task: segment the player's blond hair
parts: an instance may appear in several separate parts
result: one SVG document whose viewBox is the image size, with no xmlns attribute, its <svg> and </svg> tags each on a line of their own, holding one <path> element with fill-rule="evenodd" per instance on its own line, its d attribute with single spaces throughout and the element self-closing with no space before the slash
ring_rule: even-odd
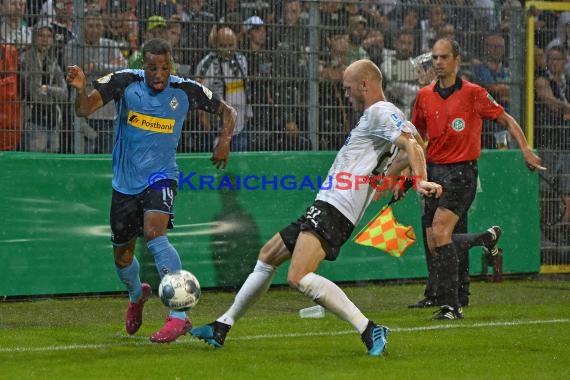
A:
<svg viewBox="0 0 570 380">
<path fill-rule="evenodd" d="M 347 68 L 347 70 L 353 70 L 360 78 L 369 80 L 381 84 L 383 80 L 383 77 L 381 71 L 377 65 L 372 61 L 368 59 L 362 59 L 354 62 L 350 64 Z"/>
</svg>

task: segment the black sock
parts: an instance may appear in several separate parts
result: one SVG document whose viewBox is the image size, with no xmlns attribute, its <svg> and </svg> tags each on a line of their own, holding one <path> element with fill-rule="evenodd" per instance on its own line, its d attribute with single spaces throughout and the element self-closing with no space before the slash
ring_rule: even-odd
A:
<svg viewBox="0 0 570 380">
<path fill-rule="evenodd" d="M 459 307 L 458 294 L 459 281 L 458 280 L 458 257 L 454 243 L 450 243 L 445 245 L 435 248 L 436 256 L 435 260 L 437 261 L 435 268 L 438 274 L 437 276 L 438 288 L 437 294 L 438 296 L 438 303 L 441 305 L 447 305 L 457 309 Z"/>
<path fill-rule="evenodd" d="M 424 293 L 424 297 L 432 299 L 437 302 L 438 282 L 438 277 L 440 269 L 439 268 L 439 262 L 436 256 L 435 256 L 430 253 L 429 252 L 426 256 L 428 267 L 428 276 L 426 286 Z"/>
<path fill-rule="evenodd" d="M 426 286 L 424 292 L 424 297 L 431 299 L 436 300 L 437 292 L 437 270 L 435 269 L 436 263 L 435 256 L 431 252 L 427 243 L 426 227 L 422 224 L 422 231 L 424 246 L 424 251 L 426 260 L 428 277 L 426 282 Z"/>
<path fill-rule="evenodd" d="M 469 269 L 469 251 L 467 247 L 463 247 L 456 243 L 456 248 L 458 256 L 458 263 L 459 286 L 458 295 L 459 301 L 462 306 L 468 305 L 470 292 L 469 289 L 470 284 Z M 453 232 L 457 234 L 466 234 L 468 230 L 468 218 L 467 214 L 463 214 L 458 221 Z"/>
<path fill-rule="evenodd" d="M 486 232 L 475 234 L 477 233 L 471 233 L 453 234 L 452 237 L 453 242 L 456 243 L 459 249 L 468 249 L 474 246 L 487 246 L 491 244 L 493 240 L 493 237 L 489 231 L 484 231 Z"/>
</svg>

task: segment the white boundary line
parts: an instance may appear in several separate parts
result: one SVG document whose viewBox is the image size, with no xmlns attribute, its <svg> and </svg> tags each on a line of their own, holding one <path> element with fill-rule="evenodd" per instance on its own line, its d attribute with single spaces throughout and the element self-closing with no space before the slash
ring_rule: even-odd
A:
<svg viewBox="0 0 570 380">
<path fill-rule="evenodd" d="M 5 353 L 50 352 L 108 348 L 122 346 L 142 346 L 154 344 L 149 342 L 147 337 L 134 337 L 116 334 L 121 339 L 130 341 L 104 344 L 83 344 L 37 347 L 22 347 L 0 348 L 0 354 Z M 404 328 L 391 328 L 391 332 L 412 332 L 451 329 L 468 328 L 503 327 L 544 324 L 557 324 L 570 323 L 570 319 L 555 319 L 551 320 L 540 320 L 520 321 L 498 322 L 479 323 L 469 324 L 443 324 Z M 346 331 L 306 333 L 274 334 L 259 335 L 230 338 L 227 340 L 251 340 L 274 339 L 317 336 L 339 336 L 351 334 L 355 334 L 355 330 L 344 330 Z M 172 344 L 177 344 L 200 343 L 197 339 L 173 342 Z"/>
</svg>

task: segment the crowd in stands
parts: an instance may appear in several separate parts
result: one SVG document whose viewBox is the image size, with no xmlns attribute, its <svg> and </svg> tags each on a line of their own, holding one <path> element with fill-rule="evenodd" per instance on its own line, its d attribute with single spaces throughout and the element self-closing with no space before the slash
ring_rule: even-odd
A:
<svg viewBox="0 0 570 380">
<path fill-rule="evenodd" d="M 0 0 L 0 150 L 14 150 L 67 153 L 108 153 L 112 150 L 114 109 L 112 103 L 87 119 L 76 119 L 71 102 L 72 94 L 64 80 L 66 67 L 73 64 L 81 66 L 90 82 L 122 68 L 141 68 L 141 48 L 148 38 L 162 37 L 173 46 L 173 74 L 190 77 L 204 84 L 239 110 L 239 120 L 234 138 L 234 150 L 336 150 L 341 146 L 356 116 L 346 101 L 342 86 L 342 72 L 347 65 L 360 58 L 370 58 L 383 70 L 386 95 L 409 116 L 419 85 L 411 59 L 430 50 L 434 40 L 445 36 L 455 38 L 462 47 L 463 67 L 461 75 L 484 86 L 499 103 L 509 111 L 512 85 L 523 81 L 513 77 L 509 68 L 509 45 L 513 18 L 521 4 L 515 0 L 418 0 L 320 1 L 314 11 L 310 2 L 295 0 L 252 1 L 224 0 L 85 0 L 81 13 L 74 9 L 74 0 Z M 536 140 L 540 148 L 570 149 L 570 58 L 570 12 L 536 11 L 536 83 Z M 179 148 L 181 152 L 210 152 L 218 121 L 192 110 Z M 482 144 L 484 148 L 496 148 L 495 137 L 502 132 L 496 124 L 488 123 Z M 318 117 L 310 119 L 311 104 L 318 104 Z M 318 120 L 315 133 L 310 133 L 309 120 Z M 317 83 L 316 92 L 311 92 L 311 85 Z"/>
</svg>

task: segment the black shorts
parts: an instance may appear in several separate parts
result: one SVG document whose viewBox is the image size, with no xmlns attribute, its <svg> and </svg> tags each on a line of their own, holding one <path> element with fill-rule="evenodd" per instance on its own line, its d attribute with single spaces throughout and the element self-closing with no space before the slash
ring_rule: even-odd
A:
<svg viewBox="0 0 570 380">
<path fill-rule="evenodd" d="M 477 161 L 469 161 L 451 164 L 427 164 L 427 170 L 428 180 L 442 185 L 443 189 L 443 195 L 439 198 L 425 197 L 425 205 L 423 218 L 423 222 L 426 227 L 431 227 L 434 215 L 438 207 L 446 208 L 461 218 L 469 209 L 476 195 L 478 172 Z"/>
<path fill-rule="evenodd" d="M 316 200 L 306 211 L 302 216 L 280 231 L 280 236 L 291 254 L 294 250 L 298 236 L 301 231 L 312 231 L 320 240 L 326 255 L 325 260 L 334 261 L 338 256 L 341 247 L 350 237 L 354 229 L 354 225 L 339 211 L 333 206 L 324 201 Z"/>
<path fill-rule="evenodd" d="M 151 211 L 166 213 L 170 215 L 170 219 L 168 225 L 169 230 L 173 228 L 173 206 L 174 198 L 177 193 L 177 182 L 170 180 L 168 185 L 161 188 L 155 184 L 154 189 L 150 187 L 138 194 L 134 195 L 127 195 L 119 192 L 113 189 L 110 214 L 110 224 L 112 233 L 111 240 L 114 246 L 120 246 L 128 243 L 134 238 L 142 235 L 143 231 L 144 212 Z"/>
</svg>

